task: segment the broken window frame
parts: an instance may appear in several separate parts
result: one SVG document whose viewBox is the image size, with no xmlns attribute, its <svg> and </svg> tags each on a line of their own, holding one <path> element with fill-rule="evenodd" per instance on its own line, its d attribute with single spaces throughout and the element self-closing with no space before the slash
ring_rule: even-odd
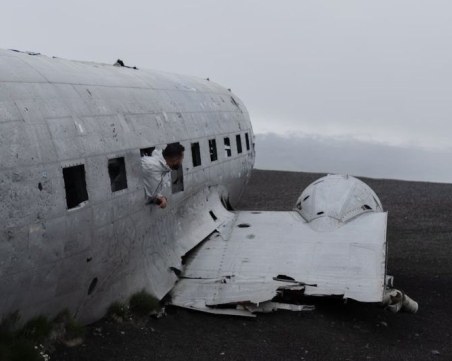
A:
<svg viewBox="0 0 452 361">
<path fill-rule="evenodd" d="M 112 193 L 114 193 L 128 188 L 126 166 L 124 157 L 117 157 L 108 159 L 108 172 L 110 180 L 111 189 Z"/>
<path fill-rule="evenodd" d="M 62 169 L 65 190 L 67 210 L 74 209 L 81 206 L 85 202 L 89 200 L 86 181 L 86 173 L 84 164 L 80 164 L 72 166 L 64 167 Z"/>
</svg>

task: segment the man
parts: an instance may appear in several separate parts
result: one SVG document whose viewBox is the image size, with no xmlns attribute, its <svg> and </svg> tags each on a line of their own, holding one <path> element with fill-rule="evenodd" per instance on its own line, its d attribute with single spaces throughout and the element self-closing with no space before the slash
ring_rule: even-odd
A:
<svg viewBox="0 0 452 361">
<path fill-rule="evenodd" d="M 179 143 L 170 143 L 163 151 L 159 150 L 154 150 L 151 156 L 143 156 L 141 160 L 144 179 L 145 192 L 149 203 L 157 204 L 162 209 L 166 207 L 168 203 L 168 199 L 165 195 L 169 193 L 171 185 L 171 170 L 176 170 L 181 167 L 184 156 L 184 152 L 185 148 Z"/>
</svg>

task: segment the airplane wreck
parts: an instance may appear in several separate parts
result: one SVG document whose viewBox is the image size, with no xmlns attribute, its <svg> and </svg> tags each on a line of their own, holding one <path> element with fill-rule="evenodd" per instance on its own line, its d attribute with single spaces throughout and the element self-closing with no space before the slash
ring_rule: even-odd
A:
<svg viewBox="0 0 452 361">
<path fill-rule="evenodd" d="M 223 224 L 189 256 L 179 281 L 171 292 L 171 303 L 178 306 L 214 313 L 222 313 L 249 316 L 257 312 L 268 312 L 278 309 L 303 310 L 312 308 L 302 305 L 290 305 L 271 301 L 277 296 L 289 291 L 298 291 L 307 296 L 330 296 L 337 295 L 363 302 L 379 302 L 388 304 L 393 311 L 403 309 L 412 312 L 417 312 L 417 304 L 399 291 L 391 289 L 388 285 L 393 279 L 385 273 L 387 253 L 386 238 L 387 215 L 375 193 L 366 185 L 354 177 L 335 175 L 329 175 L 314 182 L 301 194 L 292 212 L 242 211 L 230 213 Z"/>
<path fill-rule="evenodd" d="M 249 116 L 243 102 L 228 89 L 205 79 L 127 67 L 122 60 L 113 65 L 66 60 L 10 50 L 0 51 L 0 317 L 19 310 L 25 319 L 41 314 L 54 315 L 67 308 L 80 320 L 87 323 L 101 318 L 112 301 L 125 301 L 133 293 L 144 289 L 159 299 L 166 297 L 172 305 L 208 312 L 248 316 L 277 309 L 304 310 L 307 306 L 276 302 L 274 298 L 287 291 L 312 296 L 340 296 L 362 302 L 385 303 L 396 312 L 402 308 L 415 313 L 418 305 L 402 292 L 392 289 L 392 279 L 386 273 L 387 251 L 386 238 L 387 216 L 377 196 L 367 185 L 353 177 L 333 175 L 322 178 L 307 187 L 290 212 L 233 211 L 251 175 L 255 157 L 254 136 Z M 180 142 L 186 149 L 183 167 L 172 174 L 172 192 L 167 209 L 146 205 L 140 159 L 171 142 Z"/>
</svg>

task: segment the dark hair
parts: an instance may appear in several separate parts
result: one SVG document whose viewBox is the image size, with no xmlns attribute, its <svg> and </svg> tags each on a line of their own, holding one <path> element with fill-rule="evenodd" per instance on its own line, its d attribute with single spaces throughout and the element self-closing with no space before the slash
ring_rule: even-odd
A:
<svg viewBox="0 0 452 361">
<path fill-rule="evenodd" d="M 162 153 L 165 158 L 180 157 L 184 151 L 186 149 L 178 142 L 174 143 L 172 143 L 168 144 L 166 148 L 164 149 Z"/>
</svg>

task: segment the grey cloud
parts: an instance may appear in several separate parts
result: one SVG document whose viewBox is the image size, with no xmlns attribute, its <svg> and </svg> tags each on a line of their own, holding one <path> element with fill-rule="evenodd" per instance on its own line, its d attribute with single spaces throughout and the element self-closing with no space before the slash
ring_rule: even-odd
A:
<svg viewBox="0 0 452 361">
<path fill-rule="evenodd" d="M 442 152 L 413 147 L 400 147 L 377 143 L 362 142 L 357 140 L 342 138 L 308 136 L 310 135 L 286 137 L 274 134 L 257 134 L 256 139 L 256 168 L 325 173 L 338 173 L 377 178 L 402 179 L 408 180 L 452 183 L 452 169 L 450 165 L 452 157 L 452 152 Z"/>
</svg>

